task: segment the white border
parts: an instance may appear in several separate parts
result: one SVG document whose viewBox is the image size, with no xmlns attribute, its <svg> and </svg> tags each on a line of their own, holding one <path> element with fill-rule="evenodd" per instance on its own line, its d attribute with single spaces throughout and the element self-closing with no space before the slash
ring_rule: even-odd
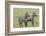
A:
<svg viewBox="0 0 46 36">
<path fill-rule="evenodd" d="M 38 30 L 42 30 L 42 6 L 35 6 L 29 5 L 31 6 L 24 5 L 26 6 L 22 5 L 10 5 L 10 32 L 19 31 L 31 31 Z M 38 8 L 39 10 L 39 27 L 35 27 L 27 28 L 28 27 L 24 28 L 13 28 L 13 8 Z"/>
</svg>

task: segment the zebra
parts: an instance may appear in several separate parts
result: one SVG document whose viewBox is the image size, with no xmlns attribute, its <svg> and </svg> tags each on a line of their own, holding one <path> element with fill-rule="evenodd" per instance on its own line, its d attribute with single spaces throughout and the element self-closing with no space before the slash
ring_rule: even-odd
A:
<svg viewBox="0 0 46 36">
<path fill-rule="evenodd" d="M 24 16 L 20 16 L 18 20 L 19 20 L 19 26 L 22 27 L 23 27 L 22 23 L 26 24 L 25 25 L 26 28 L 27 26 L 27 24 L 30 20 L 32 22 L 32 26 L 34 26 L 34 17 L 37 16 L 35 12 L 32 13 L 32 15 L 29 15 L 27 11 L 26 14 Z"/>
</svg>

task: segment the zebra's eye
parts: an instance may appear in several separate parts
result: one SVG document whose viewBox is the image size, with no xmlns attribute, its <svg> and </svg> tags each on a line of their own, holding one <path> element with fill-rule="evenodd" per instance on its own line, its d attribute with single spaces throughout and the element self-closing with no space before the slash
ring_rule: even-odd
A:
<svg viewBox="0 0 46 36">
<path fill-rule="evenodd" d="M 30 17 L 30 15 L 27 16 Z"/>
</svg>

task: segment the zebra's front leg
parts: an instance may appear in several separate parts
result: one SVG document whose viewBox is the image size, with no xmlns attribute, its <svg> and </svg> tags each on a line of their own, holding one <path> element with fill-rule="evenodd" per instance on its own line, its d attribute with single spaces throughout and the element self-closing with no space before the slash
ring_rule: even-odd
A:
<svg viewBox="0 0 46 36">
<path fill-rule="evenodd" d="M 23 24 L 20 25 L 23 27 Z"/>
<path fill-rule="evenodd" d="M 32 25 L 34 28 L 34 21 L 32 21 Z"/>
<path fill-rule="evenodd" d="M 19 27 L 21 27 L 21 23 L 19 23 Z"/>
<path fill-rule="evenodd" d="M 27 21 L 25 24 L 25 27 L 27 27 Z"/>
</svg>

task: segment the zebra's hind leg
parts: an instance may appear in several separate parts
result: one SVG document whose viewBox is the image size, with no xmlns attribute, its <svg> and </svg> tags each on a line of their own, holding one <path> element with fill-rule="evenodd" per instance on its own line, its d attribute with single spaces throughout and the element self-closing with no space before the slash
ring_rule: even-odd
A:
<svg viewBox="0 0 46 36">
<path fill-rule="evenodd" d="M 22 27 L 23 27 L 22 23 L 19 23 L 19 26 Z"/>
<path fill-rule="evenodd" d="M 19 27 L 21 27 L 21 23 L 19 23 Z"/>
<path fill-rule="evenodd" d="M 25 27 L 27 27 L 27 21 L 25 24 Z"/>
</svg>

